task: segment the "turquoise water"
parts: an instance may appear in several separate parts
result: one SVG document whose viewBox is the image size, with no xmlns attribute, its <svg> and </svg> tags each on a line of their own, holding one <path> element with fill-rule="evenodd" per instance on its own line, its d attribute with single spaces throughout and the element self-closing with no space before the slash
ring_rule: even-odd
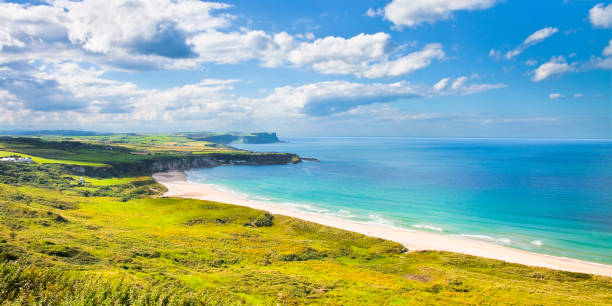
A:
<svg viewBox="0 0 612 306">
<path fill-rule="evenodd" d="M 465 237 L 541 253 L 604 263 L 612 263 L 612 140 L 515 140 L 483 139 L 430 139 L 383 137 L 352 137 L 348 138 L 305 138 L 287 139 L 289 143 L 258 145 L 238 145 L 239 148 L 258 151 L 292 152 L 304 157 L 317 157 L 321 162 L 306 162 L 294 165 L 266 166 L 228 166 L 188 171 L 190 181 L 213 184 L 252 199 L 269 202 L 294 209 L 362 221 Z"/>
</svg>

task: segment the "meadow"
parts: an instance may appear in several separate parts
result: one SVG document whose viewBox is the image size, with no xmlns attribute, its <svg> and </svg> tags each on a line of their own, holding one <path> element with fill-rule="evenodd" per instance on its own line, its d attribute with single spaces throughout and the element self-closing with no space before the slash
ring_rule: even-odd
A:
<svg viewBox="0 0 612 306">
<path fill-rule="evenodd" d="M 38 163 L 26 164 L 0 163 L 0 300 L 3 305 L 211 305 L 228 304 L 283 305 L 316 304 L 339 305 L 473 304 L 608 305 L 612 303 L 612 278 L 531 267 L 453 253 L 428 251 L 410 252 L 400 244 L 249 208 L 207 201 L 159 197 L 166 189 L 147 176 L 91 177 L 69 172 L 59 163 Z M 10 148 L 10 142 L 3 142 L 3 151 L 36 153 L 68 162 L 88 160 L 99 153 L 101 164 L 122 150 L 85 146 L 86 156 L 49 151 L 50 147 Z"/>
</svg>

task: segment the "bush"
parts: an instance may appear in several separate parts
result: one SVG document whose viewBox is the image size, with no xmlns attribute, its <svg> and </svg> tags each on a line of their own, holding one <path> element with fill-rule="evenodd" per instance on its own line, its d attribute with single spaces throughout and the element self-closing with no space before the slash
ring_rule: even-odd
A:
<svg viewBox="0 0 612 306">
<path fill-rule="evenodd" d="M 249 222 L 244 225 L 246 226 L 259 227 L 268 226 L 272 226 L 273 224 L 273 218 L 274 218 L 270 213 L 266 212 L 254 217 L 249 219 Z"/>
</svg>

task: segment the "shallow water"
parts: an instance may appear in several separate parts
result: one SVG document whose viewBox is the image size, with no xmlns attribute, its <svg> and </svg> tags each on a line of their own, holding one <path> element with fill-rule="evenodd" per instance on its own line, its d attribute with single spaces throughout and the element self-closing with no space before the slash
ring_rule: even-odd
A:
<svg viewBox="0 0 612 306">
<path fill-rule="evenodd" d="M 259 145 L 235 145 L 240 148 L 257 151 L 289 152 L 320 159 L 321 163 L 307 162 L 295 165 L 267 166 L 228 166 L 188 171 L 190 181 L 207 183 L 255 200 L 265 201 L 299 210 L 341 217 L 349 219 L 465 237 L 541 253 L 612 264 L 612 140 L 434 139 L 389 137 L 329 138 L 293 138 L 287 143 Z"/>
</svg>

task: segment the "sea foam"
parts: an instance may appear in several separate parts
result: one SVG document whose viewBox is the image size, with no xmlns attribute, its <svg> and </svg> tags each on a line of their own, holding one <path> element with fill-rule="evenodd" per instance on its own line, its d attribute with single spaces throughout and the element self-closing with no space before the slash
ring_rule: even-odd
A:
<svg viewBox="0 0 612 306">
<path fill-rule="evenodd" d="M 485 240 L 489 241 L 500 242 L 506 244 L 510 244 L 512 243 L 511 239 L 503 237 L 499 238 L 494 237 L 486 235 L 472 234 L 461 234 L 460 236 L 473 239 L 480 240 Z"/>
<path fill-rule="evenodd" d="M 538 246 L 542 246 L 543 244 L 542 240 L 534 240 L 530 242 L 532 244 Z"/>
<path fill-rule="evenodd" d="M 431 225 L 421 224 L 415 224 L 411 226 L 417 228 L 427 229 L 435 231 L 442 232 L 443 230 L 443 228 Z"/>
</svg>

